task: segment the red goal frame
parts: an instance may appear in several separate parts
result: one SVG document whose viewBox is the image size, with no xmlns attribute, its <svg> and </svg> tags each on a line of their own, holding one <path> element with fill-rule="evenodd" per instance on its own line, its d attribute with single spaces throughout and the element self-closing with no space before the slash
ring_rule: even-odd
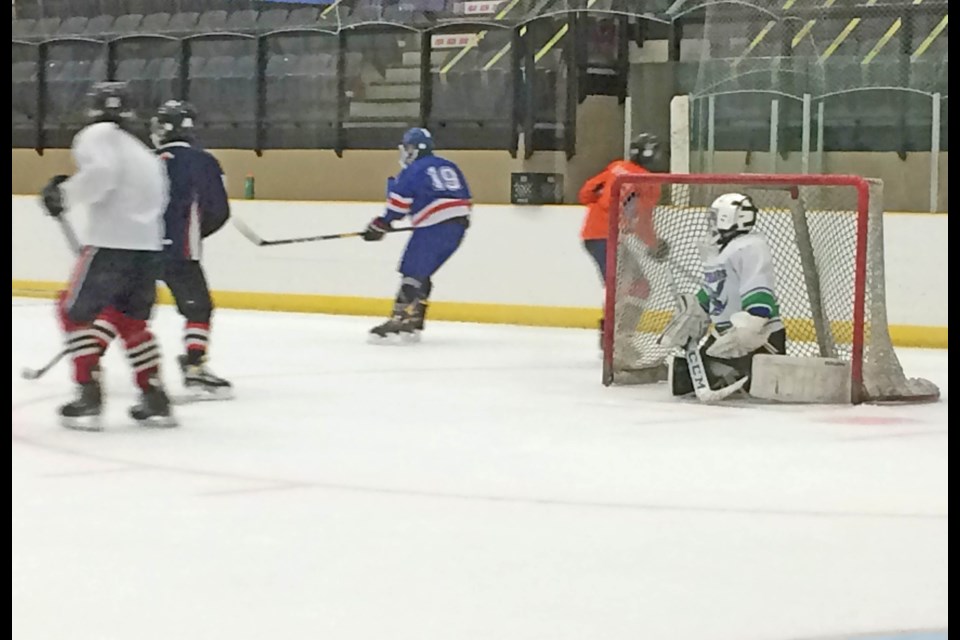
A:
<svg viewBox="0 0 960 640">
<path fill-rule="evenodd" d="M 857 193 L 855 261 L 854 272 L 854 300 L 851 355 L 851 403 L 858 404 L 864 401 L 863 372 L 864 329 L 866 290 L 867 244 L 870 200 L 870 185 L 866 178 L 853 175 L 793 174 L 686 174 L 648 173 L 616 176 L 611 186 L 612 193 L 619 194 L 624 186 L 630 184 L 661 186 L 666 184 L 752 186 L 778 187 L 797 192 L 799 187 L 853 187 Z M 613 319 L 616 299 L 617 255 L 621 202 L 619 197 L 612 199 L 607 239 L 604 317 Z M 608 387 L 613 381 L 613 356 L 614 322 L 605 322 L 603 336 L 603 384 Z"/>
</svg>

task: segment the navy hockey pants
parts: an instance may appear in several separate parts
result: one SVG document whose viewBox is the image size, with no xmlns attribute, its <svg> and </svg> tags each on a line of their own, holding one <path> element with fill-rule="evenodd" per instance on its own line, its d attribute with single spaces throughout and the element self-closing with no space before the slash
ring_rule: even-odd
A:
<svg viewBox="0 0 960 640">
<path fill-rule="evenodd" d="M 203 269 L 199 261 L 178 259 L 167 256 L 165 260 L 162 279 L 169 289 L 174 298 L 179 313 L 190 322 L 199 323 L 210 323 L 213 307 L 213 303 Z"/>
<path fill-rule="evenodd" d="M 80 255 L 68 289 L 62 301 L 62 309 L 71 322 L 81 324 L 91 323 L 105 308 L 113 307 L 122 314 L 136 320 L 147 321 L 150 317 L 156 298 L 155 282 L 160 271 L 161 255 L 159 251 L 144 251 L 108 248 L 86 247 Z"/>
<path fill-rule="evenodd" d="M 589 240 L 584 240 L 583 243 L 586 250 L 593 259 L 597 265 L 602 282 L 605 284 L 606 280 L 606 239 L 593 239 Z"/>
<path fill-rule="evenodd" d="M 459 217 L 430 226 L 416 229 L 407 244 L 398 269 L 403 276 L 414 278 L 422 282 L 431 278 L 459 247 L 469 226 L 469 218 Z"/>
</svg>

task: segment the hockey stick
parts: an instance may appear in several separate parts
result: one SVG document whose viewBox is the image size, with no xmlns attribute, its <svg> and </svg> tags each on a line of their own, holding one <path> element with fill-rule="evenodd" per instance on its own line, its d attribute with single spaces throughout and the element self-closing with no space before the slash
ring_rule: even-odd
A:
<svg viewBox="0 0 960 640">
<path fill-rule="evenodd" d="M 62 349 L 47 363 L 43 366 L 37 369 L 26 367 L 21 370 L 21 378 L 28 380 L 35 380 L 41 377 L 58 363 L 67 353 L 67 349 Z"/>
<path fill-rule="evenodd" d="M 37 368 L 24 367 L 21 371 L 21 377 L 26 380 L 35 380 L 41 377 L 58 363 L 68 352 L 67 348 L 63 348 L 48 362 L 44 366 Z M 80 251 L 80 244 L 72 227 L 62 214 L 55 217 L 60 225 L 62 231 L 72 251 L 77 255 Z"/>
<path fill-rule="evenodd" d="M 61 229 L 70 247 L 74 254 L 80 254 L 81 246 L 72 227 L 62 214 L 56 217 L 56 218 L 61 227 Z"/>
<path fill-rule="evenodd" d="M 355 237 L 361 237 L 364 233 L 363 231 L 334 234 L 275 240 L 266 240 L 258 235 L 245 223 L 233 215 L 231 218 L 236 229 L 245 237 L 256 246 L 270 246 L 292 244 L 337 239 Z M 404 227 L 384 231 L 390 233 L 409 231 L 413 231 L 413 227 Z"/>
</svg>

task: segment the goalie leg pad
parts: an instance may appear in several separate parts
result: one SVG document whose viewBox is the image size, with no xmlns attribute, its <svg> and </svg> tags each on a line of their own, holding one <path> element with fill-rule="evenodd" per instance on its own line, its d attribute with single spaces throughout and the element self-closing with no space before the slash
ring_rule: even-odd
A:
<svg viewBox="0 0 960 640">
<path fill-rule="evenodd" d="M 774 353 L 781 354 L 786 354 L 786 332 L 784 328 L 770 333 L 763 346 L 745 355 L 732 358 L 716 358 L 709 355 L 710 349 L 715 343 L 714 341 L 720 339 L 712 335 L 708 338 L 703 347 L 704 359 L 719 366 L 727 366 L 744 375 L 751 374 L 753 360 L 757 355 Z M 752 375 L 743 388 L 746 392 L 751 393 Z"/>
<path fill-rule="evenodd" d="M 699 349 L 710 391 L 719 391 L 736 386 L 737 389 L 742 388 L 748 384 L 749 379 L 740 384 L 749 375 L 749 360 L 741 366 L 732 361 L 719 360 L 705 355 L 706 345 Z M 668 375 L 672 396 L 686 396 L 694 393 L 695 389 L 689 370 L 689 364 L 685 356 L 678 355 L 673 357 L 669 363 Z"/>
<path fill-rule="evenodd" d="M 848 404 L 851 400 L 851 370 L 849 362 L 834 358 L 793 357 L 776 354 L 757 354 L 752 362 L 753 382 L 752 395 L 758 398 L 774 401 L 793 403 L 835 404 Z"/>
<path fill-rule="evenodd" d="M 668 381 L 670 385 L 672 395 L 680 397 L 689 395 L 694 392 L 694 388 L 688 367 L 687 361 L 685 357 L 675 356 L 669 360 L 668 375 Z"/>
<path fill-rule="evenodd" d="M 762 349 L 773 332 L 770 321 L 766 318 L 757 316 L 742 311 L 733 314 L 731 318 L 732 326 L 715 340 L 707 353 L 712 357 L 730 359 L 742 357 Z"/>
</svg>

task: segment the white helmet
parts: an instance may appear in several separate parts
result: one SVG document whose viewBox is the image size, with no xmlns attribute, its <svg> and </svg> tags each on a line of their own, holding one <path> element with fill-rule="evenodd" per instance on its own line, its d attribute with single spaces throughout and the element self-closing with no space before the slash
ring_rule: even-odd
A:
<svg viewBox="0 0 960 640">
<path fill-rule="evenodd" d="M 740 193 L 727 193 L 714 200 L 708 211 L 708 216 L 712 229 L 719 237 L 720 242 L 729 241 L 732 237 L 751 231 L 755 226 L 758 209 L 750 197 Z"/>
</svg>

